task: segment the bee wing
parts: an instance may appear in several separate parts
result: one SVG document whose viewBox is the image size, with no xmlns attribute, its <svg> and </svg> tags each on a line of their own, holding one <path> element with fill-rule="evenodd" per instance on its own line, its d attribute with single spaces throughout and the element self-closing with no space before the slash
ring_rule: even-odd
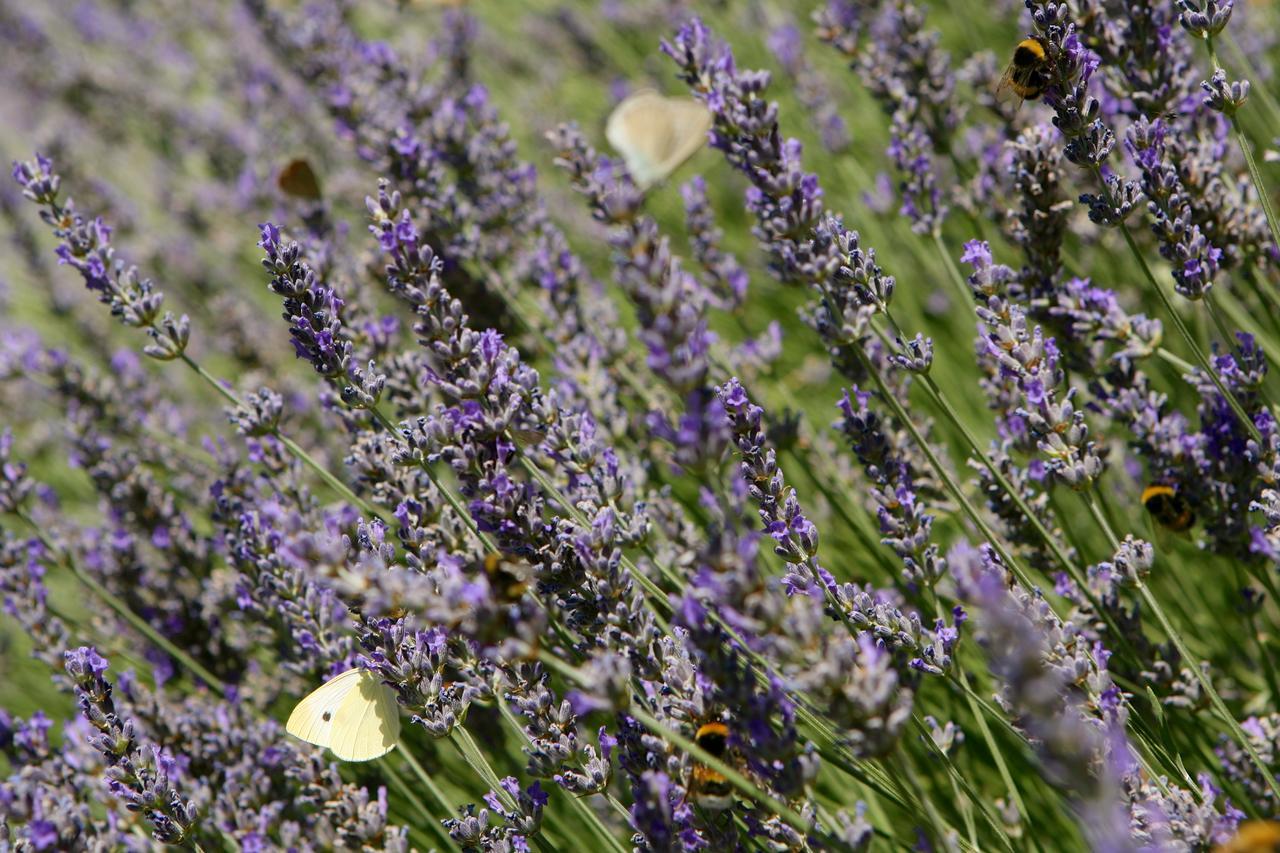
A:
<svg viewBox="0 0 1280 853">
<path fill-rule="evenodd" d="M 994 94 L 997 102 L 1003 104 L 1017 103 L 1021 104 L 1023 97 L 1019 95 L 1014 86 L 1015 65 L 1011 62 L 995 85 Z"/>
</svg>

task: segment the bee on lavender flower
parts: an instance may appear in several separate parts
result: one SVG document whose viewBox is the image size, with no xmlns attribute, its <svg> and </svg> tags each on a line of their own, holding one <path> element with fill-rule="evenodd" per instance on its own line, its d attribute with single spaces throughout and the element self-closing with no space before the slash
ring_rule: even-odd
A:
<svg viewBox="0 0 1280 853">
<path fill-rule="evenodd" d="M 1177 532 L 1187 531 L 1195 522 L 1195 514 L 1187 500 L 1174 487 L 1164 484 L 1154 484 L 1145 488 L 1141 496 L 1141 502 L 1155 521 L 1164 527 Z"/>
<path fill-rule="evenodd" d="M 1241 824 L 1236 834 L 1227 842 L 1214 848 L 1214 853 L 1273 853 L 1280 850 L 1280 824 L 1274 821 L 1252 820 Z"/>
<path fill-rule="evenodd" d="M 523 561 L 510 558 L 496 552 L 491 552 L 484 557 L 483 570 L 494 592 L 496 599 L 505 605 L 520 600 L 529 589 L 532 576 L 532 567 Z"/>
<path fill-rule="evenodd" d="M 1013 57 L 997 85 L 996 93 L 999 100 L 1004 100 L 1015 96 L 1022 100 L 1034 100 L 1042 95 L 1049 82 L 1048 66 L 1049 62 L 1045 41 L 1037 36 L 1031 36 L 1021 41 L 1015 49 Z"/>
<path fill-rule="evenodd" d="M 733 804 L 733 789 L 726 776 L 701 762 L 694 764 L 691 770 L 688 785 L 688 798 L 709 811 L 723 811 Z M 708 722 L 698 728 L 694 740 L 699 747 L 716 758 L 723 760 L 728 750 L 729 728 L 722 722 Z"/>
</svg>

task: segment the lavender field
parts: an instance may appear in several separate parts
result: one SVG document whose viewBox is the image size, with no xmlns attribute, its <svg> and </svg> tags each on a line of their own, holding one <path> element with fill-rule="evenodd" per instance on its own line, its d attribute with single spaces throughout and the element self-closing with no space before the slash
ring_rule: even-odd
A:
<svg viewBox="0 0 1280 853">
<path fill-rule="evenodd" d="M 1267 367 L 1280 350 L 1280 8 L 1269 0 L 521 0 L 0 0 L 0 153 L 13 167 L 0 196 L 0 851 L 230 850 L 651 851 L 1280 851 L 1280 385 Z"/>
</svg>

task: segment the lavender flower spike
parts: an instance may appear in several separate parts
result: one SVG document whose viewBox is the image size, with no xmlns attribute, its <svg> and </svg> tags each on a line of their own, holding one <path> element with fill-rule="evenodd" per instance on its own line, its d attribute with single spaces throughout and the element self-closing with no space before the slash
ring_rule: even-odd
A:
<svg viewBox="0 0 1280 853">
<path fill-rule="evenodd" d="M 65 653 L 65 669 L 75 689 L 82 715 L 99 733 L 91 741 L 106 759 L 108 788 L 132 811 L 141 812 L 154 827 L 154 839 L 166 844 L 180 845 L 194 837 L 196 830 L 197 813 L 194 804 L 185 800 L 169 781 L 177 766 L 172 756 L 165 750 L 141 737 L 131 721 L 121 719 L 112 700 L 112 685 L 102 676 L 109 664 L 93 647 L 80 647 Z"/>
</svg>

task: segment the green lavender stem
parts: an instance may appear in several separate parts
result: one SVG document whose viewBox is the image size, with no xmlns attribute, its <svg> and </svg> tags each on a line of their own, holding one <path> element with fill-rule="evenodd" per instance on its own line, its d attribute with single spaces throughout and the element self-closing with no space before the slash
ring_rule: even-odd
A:
<svg viewBox="0 0 1280 853">
<path fill-rule="evenodd" d="M 1237 143 L 1244 157 L 1254 188 L 1264 212 L 1274 244 L 1280 248 L 1280 221 L 1278 221 L 1260 171 L 1253 154 L 1251 145 L 1243 131 L 1237 115 L 1233 111 L 1229 116 Z M 1218 58 L 1214 42 L 1214 37 L 1210 36 L 1205 41 L 1208 54 L 1215 71 L 1221 70 L 1225 72 Z"/>
<path fill-rule="evenodd" d="M 1171 318 L 1180 335 L 1191 350 L 1197 362 L 1219 391 L 1243 426 L 1257 443 L 1262 444 L 1262 436 L 1233 394 L 1227 389 L 1163 288 L 1156 279 L 1126 223 L 1122 222 L 1118 226 L 1128 247 L 1140 266 L 1146 279 L 1162 303 L 1166 312 Z M 1105 187 L 1100 169 L 1095 166 L 1094 173 L 1099 183 Z"/>
<path fill-rule="evenodd" d="M 372 517 L 378 517 L 387 520 L 379 510 L 354 493 L 349 486 L 321 465 L 304 449 L 275 426 L 269 433 L 275 438 L 297 459 L 312 470 L 328 485 L 350 503 Z M 241 405 L 240 398 L 198 363 L 184 353 L 179 359 L 222 397 L 233 406 Z"/>
<path fill-rule="evenodd" d="M 403 780 L 388 757 L 384 756 L 378 760 L 386 775 L 399 794 L 412 804 L 427 821 L 432 828 L 432 832 L 445 847 L 455 850 L 459 849 L 457 843 L 452 840 L 436 818 L 431 814 L 426 805 Z M 400 753 L 418 779 L 448 813 L 454 813 L 453 809 L 430 777 L 412 755 L 406 744 L 401 744 Z"/>
<path fill-rule="evenodd" d="M 1199 683 L 1215 710 L 1226 724 L 1233 737 L 1246 752 L 1267 783 L 1273 795 L 1280 799 L 1280 783 L 1254 747 L 1247 734 L 1227 707 L 1203 669 L 1200 658 L 1192 653 L 1179 632 L 1168 618 L 1163 608 L 1142 579 L 1136 577 L 1134 581 L 1145 606 L 1155 615 L 1163 630 Z M 1119 541 L 1097 505 L 1092 495 L 1082 494 L 1088 510 L 1108 540 L 1113 550 L 1119 547 Z"/>
<path fill-rule="evenodd" d="M 960 295 L 960 303 L 966 306 L 972 311 L 976 305 L 975 297 L 960 271 L 956 266 L 943 241 L 941 234 L 934 233 L 933 238 L 933 243 L 948 273 L 948 280 Z"/>
<path fill-rule="evenodd" d="M 201 664 L 170 641 L 95 578 L 80 569 L 70 554 L 51 541 L 35 521 L 23 511 L 19 509 L 12 511 L 14 515 L 30 527 L 46 549 L 67 567 L 75 578 L 110 608 L 158 648 L 180 663 L 218 693 L 225 693 L 226 685 Z"/>
</svg>

